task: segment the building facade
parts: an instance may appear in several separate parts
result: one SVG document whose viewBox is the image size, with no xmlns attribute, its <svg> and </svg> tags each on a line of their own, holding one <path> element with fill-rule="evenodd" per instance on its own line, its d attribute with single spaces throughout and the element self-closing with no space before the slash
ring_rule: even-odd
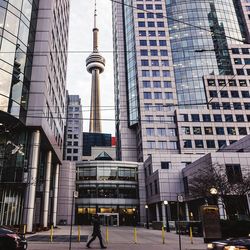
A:
<svg viewBox="0 0 250 250">
<path fill-rule="evenodd" d="M 67 50 L 68 39 L 69 1 L 65 0 L 41 1 L 21 0 L 23 1 L 4 1 L 0 2 L 1 20 L 1 64 L 0 69 L 1 73 L 0 88 L 1 160 L 1 221 L 1 225 L 15 225 L 26 224 L 28 233 L 34 229 L 33 224 L 39 224 L 46 228 L 50 222 L 56 225 L 57 207 L 58 182 L 59 168 L 62 161 L 64 127 L 65 119 L 66 91 L 66 74 L 67 54 L 56 52 Z M 53 196 L 50 198 L 50 190 L 53 190 Z"/>
<path fill-rule="evenodd" d="M 64 160 L 71 161 L 80 161 L 82 156 L 82 148 L 83 142 L 82 138 L 83 124 L 82 107 L 81 104 L 81 100 L 79 96 L 77 95 L 67 95 L 67 117 L 65 135 Z"/>
<path fill-rule="evenodd" d="M 250 132 L 249 119 L 250 112 L 249 107 L 250 74 L 249 63 L 249 21 L 248 16 L 250 6 L 245 1 L 221 0 L 212 2 L 207 0 L 201 1 L 126 0 L 113 3 L 113 17 L 116 116 L 117 142 L 118 150 L 117 155 L 119 160 L 144 162 L 146 191 L 151 220 L 165 219 L 165 210 L 163 204 L 164 200 L 168 201 L 173 215 L 170 219 L 175 219 L 177 194 L 184 193 L 181 171 L 185 166 L 199 158 L 203 154 L 215 151 L 238 140 Z M 183 210 L 187 209 L 183 203 Z"/>
</svg>

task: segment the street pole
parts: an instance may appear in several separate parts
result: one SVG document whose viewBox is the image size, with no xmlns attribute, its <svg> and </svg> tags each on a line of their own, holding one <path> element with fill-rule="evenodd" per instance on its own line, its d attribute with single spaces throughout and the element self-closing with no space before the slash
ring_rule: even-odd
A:
<svg viewBox="0 0 250 250">
<path fill-rule="evenodd" d="M 148 211 L 148 205 L 145 205 L 146 213 L 146 226 L 148 230 L 149 228 L 149 224 Z"/>
<path fill-rule="evenodd" d="M 73 212 L 74 210 L 75 198 L 78 198 L 78 193 L 77 191 L 73 191 L 72 205 L 71 218 L 70 233 L 69 248 L 69 250 L 71 250 L 72 241 L 72 237 L 73 221 Z"/>
<path fill-rule="evenodd" d="M 179 240 L 179 250 L 180 250 L 182 249 L 181 240 L 180 224 L 180 202 L 183 202 L 183 197 L 182 195 L 178 195 L 177 198 L 177 212 L 178 228 L 178 232 L 179 238 L 178 236 Z"/>
<path fill-rule="evenodd" d="M 170 232 L 169 220 L 168 215 L 168 207 L 167 209 L 168 204 L 165 204 L 165 208 L 166 220 L 166 232 Z"/>
</svg>

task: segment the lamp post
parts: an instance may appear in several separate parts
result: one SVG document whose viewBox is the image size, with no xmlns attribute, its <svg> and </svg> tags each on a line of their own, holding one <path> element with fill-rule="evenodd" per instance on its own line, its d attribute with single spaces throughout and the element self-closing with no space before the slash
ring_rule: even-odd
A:
<svg viewBox="0 0 250 250">
<path fill-rule="evenodd" d="M 69 250 L 71 250 L 72 240 L 72 236 L 73 220 L 73 214 L 75 202 L 75 199 L 78 198 L 78 191 L 73 191 L 72 204 L 71 217 L 70 232 L 69 248 Z"/>
<path fill-rule="evenodd" d="M 166 200 L 164 200 L 165 209 L 166 219 L 166 232 L 170 232 L 169 221 L 168 214 L 168 210 L 167 205 L 168 207 L 168 201 Z"/>
<path fill-rule="evenodd" d="M 148 205 L 145 205 L 146 213 L 146 228 L 149 229 L 149 224 L 148 211 Z"/>
<path fill-rule="evenodd" d="M 216 199 L 215 198 L 218 193 L 218 191 L 215 187 L 211 187 L 213 188 L 209 188 L 211 189 L 209 190 L 211 195 L 212 195 L 212 196 L 214 200 L 215 206 L 216 204 Z"/>
</svg>

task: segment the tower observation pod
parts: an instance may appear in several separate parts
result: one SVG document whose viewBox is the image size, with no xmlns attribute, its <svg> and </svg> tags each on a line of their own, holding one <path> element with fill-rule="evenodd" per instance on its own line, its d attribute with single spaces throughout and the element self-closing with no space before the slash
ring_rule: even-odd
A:
<svg viewBox="0 0 250 250">
<path fill-rule="evenodd" d="M 96 21 L 97 17 L 96 4 L 95 2 L 94 24 L 93 33 L 93 51 L 86 60 L 86 63 L 87 71 L 92 74 L 91 100 L 90 113 L 90 121 L 89 132 L 94 133 L 101 133 L 101 123 L 100 102 L 100 82 L 99 75 L 104 71 L 105 65 L 105 60 L 102 56 L 98 51 L 98 37 L 99 29 L 97 28 Z"/>
</svg>

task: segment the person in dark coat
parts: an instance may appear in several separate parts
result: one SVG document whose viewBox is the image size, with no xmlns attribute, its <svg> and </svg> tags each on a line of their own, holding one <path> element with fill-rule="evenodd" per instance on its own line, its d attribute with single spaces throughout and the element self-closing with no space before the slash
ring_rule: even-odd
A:
<svg viewBox="0 0 250 250">
<path fill-rule="evenodd" d="M 90 244 L 97 238 L 95 237 L 98 237 L 100 242 L 100 245 L 102 249 L 106 248 L 106 246 L 104 246 L 102 238 L 100 226 L 101 226 L 100 219 L 98 215 L 96 215 L 98 214 L 94 215 L 93 219 L 92 223 L 93 221 L 93 230 L 92 237 L 89 241 L 86 246 L 89 248 L 90 248 Z"/>
</svg>

